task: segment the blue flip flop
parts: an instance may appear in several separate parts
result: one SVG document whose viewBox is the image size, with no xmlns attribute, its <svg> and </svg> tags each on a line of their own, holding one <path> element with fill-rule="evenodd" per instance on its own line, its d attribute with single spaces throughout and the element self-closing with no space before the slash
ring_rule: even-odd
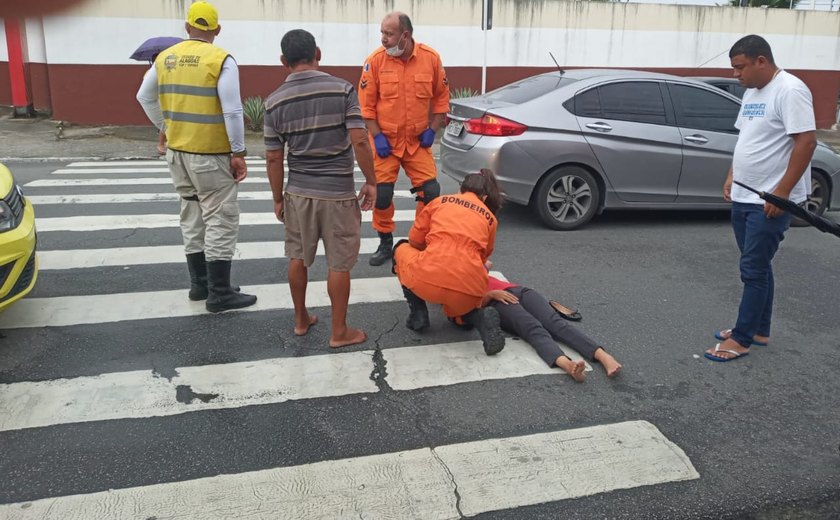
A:
<svg viewBox="0 0 840 520">
<path fill-rule="evenodd" d="M 723 352 L 734 355 L 733 357 L 727 358 L 718 357 L 711 354 L 705 351 L 703 356 L 710 360 L 717 362 L 727 362 L 735 360 L 749 355 L 749 352 L 740 352 L 728 349 L 720 349 L 720 343 L 715 345 L 714 353 Z"/>
<path fill-rule="evenodd" d="M 720 341 L 724 341 L 730 337 L 731 337 L 732 328 L 725 330 L 720 330 L 715 332 L 714 337 Z M 753 346 L 765 347 L 768 346 L 768 342 L 764 342 L 758 341 L 753 340 L 752 345 Z M 725 336 L 722 334 L 729 334 L 730 336 Z"/>
</svg>

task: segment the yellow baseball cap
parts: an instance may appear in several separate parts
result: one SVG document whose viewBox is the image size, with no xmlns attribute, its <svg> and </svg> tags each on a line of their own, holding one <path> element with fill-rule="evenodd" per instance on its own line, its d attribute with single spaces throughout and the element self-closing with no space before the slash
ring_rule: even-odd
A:
<svg viewBox="0 0 840 520">
<path fill-rule="evenodd" d="M 214 31 L 218 26 L 218 14 L 216 8 L 206 1 L 196 1 L 189 7 L 187 18 L 187 23 L 194 28 L 205 31 Z"/>
</svg>

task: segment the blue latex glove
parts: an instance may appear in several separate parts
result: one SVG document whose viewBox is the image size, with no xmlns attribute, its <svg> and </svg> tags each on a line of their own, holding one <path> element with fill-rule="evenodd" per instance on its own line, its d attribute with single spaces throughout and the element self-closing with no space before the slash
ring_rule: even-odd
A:
<svg viewBox="0 0 840 520">
<path fill-rule="evenodd" d="M 381 158 L 387 158 L 391 153 L 391 147 L 386 136 L 382 133 L 378 133 L 374 138 L 374 143 L 377 155 Z"/>
<path fill-rule="evenodd" d="M 426 148 L 431 147 L 434 141 L 435 137 L 435 132 L 431 128 L 427 128 L 418 136 L 421 147 Z"/>
</svg>

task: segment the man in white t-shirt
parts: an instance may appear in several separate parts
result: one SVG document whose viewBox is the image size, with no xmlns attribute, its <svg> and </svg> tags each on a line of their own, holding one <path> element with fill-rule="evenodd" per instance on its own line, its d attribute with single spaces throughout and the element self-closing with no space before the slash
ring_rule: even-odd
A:
<svg viewBox="0 0 840 520">
<path fill-rule="evenodd" d="M 732 182 L 736 180 L 754 188 L 800 203 L 804 202 L 810 192 L 810 162 L 816 146 L 815 119 L 811 92 L 801 80 L 777 67 L 768 42 L 760 36 L 750 34 L 735 43 L 729 54 L 735 77 L 747 88 L 736 124 L 740 131 L 728 177 L 723 187 L 724 198 L 732 203 L 732 226 L 740 252 L 740 269 L 743 291 L 737 320 L 733 329 L 717 331 L 714 336 L 722 342 L 705 352 L 705 357 L 715 361 L 730 361 L 746 355 L 752 345 L 766 346 L 769 342 L 774 289 L 774 283 L 771 262 L 790 223 L 791 215 Z"/>
</svg>

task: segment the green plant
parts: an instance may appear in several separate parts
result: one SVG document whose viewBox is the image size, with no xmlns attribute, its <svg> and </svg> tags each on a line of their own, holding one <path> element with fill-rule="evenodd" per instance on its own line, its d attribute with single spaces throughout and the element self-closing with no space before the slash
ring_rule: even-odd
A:
<svg viewBox="0 0 840 520">
<path fill-rule="evenodd" d="M 265 111 L 264 102 L 262 98 L 258 96 L 250 97 L 243 100 L 243 109 L 245 117 L 248 119 L 248 128 L 253 131 L 262 131 L 263 127 Z"/>
<path fill-rule="evenodd" d="M 450 98 L 455 99 L 460 98 L 464 98 L 477 96 L 480 94 L 477 90 L 467 87 L 460 88 L 450 89 Z"/>
</svg>

